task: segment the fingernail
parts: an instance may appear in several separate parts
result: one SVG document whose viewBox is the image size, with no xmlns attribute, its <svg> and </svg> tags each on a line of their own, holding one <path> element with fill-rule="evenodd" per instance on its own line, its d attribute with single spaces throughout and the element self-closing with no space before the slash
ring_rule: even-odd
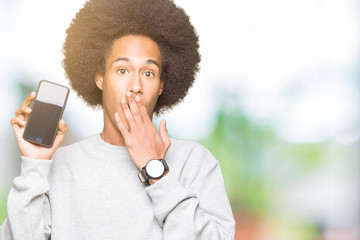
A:
<svg viewBox="0 0 360 240">
<path fill-rule="evenodd" d="M 137 102 L 140 102 L 140 97 L 138 96 L 136 96 L 135 99 Z"/>
<path fill-rule="evenodd" d="M 131 92 L 127 92 L 126 94 L 129 98 L 131 96 Z"/>
<path fill-rule="evenodd" d="M 125 99 L 121 99 L 121 103 L 123 104 L 127 102 L 126 101 Z"/>
</svg>

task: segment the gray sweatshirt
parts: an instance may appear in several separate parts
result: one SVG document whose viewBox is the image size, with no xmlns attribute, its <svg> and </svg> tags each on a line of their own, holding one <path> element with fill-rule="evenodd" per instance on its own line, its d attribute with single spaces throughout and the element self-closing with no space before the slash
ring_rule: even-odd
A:
<svg viewBox="0 0 360 240">
<path fill-rule="evenodd" d="M 110 145 L 101 139 L 99 133 L 74 144 L 59 148 L 51 160 L 38 160 L 22 157 L 21 174 L 14 179 L 8 198 L 7 208 L 9 213 L 0 228 L 0 240 L 37 240 L 42 239 L 63 240 L 113 239 L 150 240 L 197 240 L 234 239 L 235 231 L 235 223 L 225 188 L 222 174 L 218 160 L 202 145 L 192 141 L 178 140 L 170 138 L 171 144 L 165 158 L 171 171 L 152 185 L 140 182 L 137 167 L 133 164 L 126 147 Z"/>
</svg>

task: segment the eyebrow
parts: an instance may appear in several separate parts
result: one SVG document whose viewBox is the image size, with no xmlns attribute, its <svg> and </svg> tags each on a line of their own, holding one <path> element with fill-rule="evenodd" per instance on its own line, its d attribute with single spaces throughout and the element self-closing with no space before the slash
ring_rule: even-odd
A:
<svg viewBox="0 0 360 240">
<path fill-rule="evenodd" d="M 116 58 L 113 62 L 113 63 L 119 61 L 124 61 L 131 62 L 131 60 L 129 58 L 125 57 L 118 57 L 120 58 Z M 155 64 L 160 70 L 160 66 L 158 62 L 152 59 L 148 59 L 147 58 L 146 63 L 151 64 Z"/>
</svg>

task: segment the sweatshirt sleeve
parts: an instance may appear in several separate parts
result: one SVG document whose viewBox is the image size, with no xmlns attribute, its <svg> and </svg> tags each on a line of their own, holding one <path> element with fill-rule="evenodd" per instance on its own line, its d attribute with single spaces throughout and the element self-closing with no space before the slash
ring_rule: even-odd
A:
<svg viewBox="0 0 360 240">
<path fill-rule="evenodd" d="M 47 176 L 53 160 L 38 160 L 22 157 L 21 170 L 20 176 L 16 177 L 14 180 L 8 196 L 7 207 L 8 215 L 0 228 L 0 240 L 20 240 L 29 239 L 33 240 L 46 239 L 50 239 L 51 231 L 51 222 L 50 205 L 48 195 L 49 185 Z"/>
<path fill-rule="evenodd" d="M 184 239 L 191 240 L 229 240 L 234 239 L 235 233 L 235 223 L 230 204 L 228 199 L 220 166 L 218 161 L 206 148 L 199 144 L 187 157 L 185 165 L 175 171 L 169 164 L 170 172 L 157 182 L 147 187 L 146 191 L 151 198 L 153 205 L 154 214 L 160 224 L 163 228 L 163 240 L 171 240 Z M 170 161 L 184 161 L 180 159 L 173 159 Z"/>
</svg>

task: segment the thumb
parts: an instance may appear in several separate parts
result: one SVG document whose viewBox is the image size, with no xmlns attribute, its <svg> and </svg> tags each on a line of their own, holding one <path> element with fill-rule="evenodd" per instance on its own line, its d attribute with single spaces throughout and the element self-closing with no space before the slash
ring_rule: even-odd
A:
<svg viewBox="0 0 360 240">
<path fill-rule="evenodd" d="M 59 127 L 54 143 L 55 148 L 57 148 L 63 140 L 67 131 L 68 131 L 68 128 L 63 119 L 62 118 L 59 122 Z"/>
<path fill-rule="evenodd" d="M 160 124 L 159 131 L 161 137 L 163 142 L 167 145 L 170 145 L 170 142 L 166 126 L 166 120 L 162 120 Z"/>
</svg>

